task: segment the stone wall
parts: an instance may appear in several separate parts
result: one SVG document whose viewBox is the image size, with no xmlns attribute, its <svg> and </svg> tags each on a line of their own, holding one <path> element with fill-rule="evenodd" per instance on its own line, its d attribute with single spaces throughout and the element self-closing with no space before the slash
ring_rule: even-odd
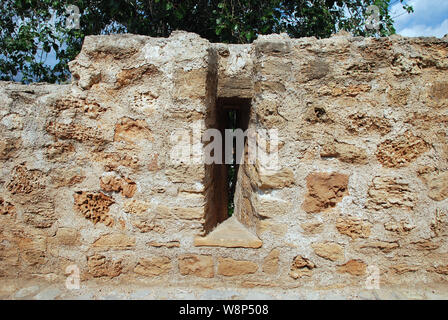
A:
<svg viewBox="0 0 448 320">
<path fill-rule="evenodd" d="M 221 286 L 328 287 L 361 286 L 377 270 L 382 284 L 446 283 L 448 272 L 448 126 L 448 40 L 431 38 L 357 38 L 341 35 L 319 41 L 313 38 L 291 39 L 283 35 L 262 36 L 251 45 L 212 44 L 194 34 L 175 32 L 168 38 L 125 35 L 87 37 L 80 55 L 69 65 L 74 79 L 71 85 L 1 83 L 0 146 L 0 277 L 40 277 L 64 281 L 68 265 L 78 265 L 82 280 L 96 278 L 164 284 L 215 287 Z M 246 115 L 249 129 L 278 129 L 280 170 L 268 171 L 258 164 L 242 163 L 238 172 L 234 217 L 227 219 L 226 166 L 200 162 L 205 144 L 200 138 L 207 128 L 224 129 L 222 105 L 250 101 Z M 170 157 L 177 138 L 192 141 L 193 163 L 173 163 Z M 184 128 L 192 136 L 172 134 Z"/>
</svg>

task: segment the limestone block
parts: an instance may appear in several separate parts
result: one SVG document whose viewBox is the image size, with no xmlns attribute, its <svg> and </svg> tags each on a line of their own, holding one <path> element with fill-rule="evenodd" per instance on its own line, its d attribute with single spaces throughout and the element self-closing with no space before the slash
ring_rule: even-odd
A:
<svg viewBox="0 0 448 320">
<path fill-rule="evenodd" d="M 204 278 L 214 278 L 214 264 L 212 256 L 206 255 L 201 255 L 187 254 L 185 255 L 181 255 L 178 260 L 179 272 L 183 275 L 191 275 Z"/>
<path fill-rule="evenodd" d="M 289 274 L 293 279 L 298 279 L 304 277 L 311 277 L 313 273 L 313 269 L 315 269 L 316 265 L 308 259 L 300 255 L 295 257 L 291 266 Z"/>
<path fill-rule="evenodd" d="M 279 261 L 280 251 L 277 249 L 273 249 L 264 260 L 262 269 L 264 273 L 271 274 L 275 274 L 278 272 L 279 266 Z"/>
<path fill-rule="evenodd" d="M 138 263 L 134 270 L 135 273 L 145 276 L 157 276 L 169 273 L 172 269 L 172 265 L 171 260 L 167 257 L 162 256 L 158 257 L 154 257 L 149 259 L 141 258 Z"/>
<path fill-rule="evenodd" d="M 336 243 L 326 242 L 322 243 L 316 243 L 312 244 L 312 247 L 317 255 L 321 257 L 332 261 L 336 261 L 343 260 L 344 258 L 344 248 L 340 245 Z"/>
<path fill-rule="evenodd" d="M 372 182 L 371 186 L 369 187 L 368 194 L 370 197 L 367 204 L 368 207 L 376 210 L 394 208 L 400 208 L 410 210 L 414 207 L 416 200 L 416 194 L 413 192 L 408 183 L 400 179 L 388 177 L 375 177 Z"/>
<path fill-rule="evenodd" d="M 135 247 L 135 237 L 128 236 L 124 234 L 117 233 L 113 233 L 102 236 L 96 240 L 93 244 L 93 248 L 103 250 L 124 250 L 131 249 Z"/>
<path fill-rule="evenodd" d="M 406 166 L 428 151 L 430 146 L 422 139 L 407 131 L 405 134 L 392 140 L 387 140 L 377 146 L 376 156 L 379 162 L 384 166 L 390 168 L 398 168 Z"/>
<path fill-rule="evenodd" d="M 302 208 L 309 213 L 316 213 L 330 209 L 336 206 L 336 204 L 340 202 L 344 196 L 348 195 L 348 183 L 349 177 L 346 175 L 338 173 L 313 173 L 306 177 L 308 192 L 303 203 Z"/>
<path fill-rule="evenodd" d="M 366 272 L 367 265 L 362 261 L 357 259 L 354 259 L 350 260 L 344 264 L 338 267 L 338 272 L 341 273 L 348 273 L 355 276 L 361 276 L 365 274 Z"/>
<path fill-rule="evenodd" d="M 224 258 L 220 257 L 218 260 L 218 274 L 226 276 L 236 276 L 250 274 L 255 273 L 258 269 L 258 265 L 253 262 L 249 261 L 245 261 L 235 260 L 231 258 Z"/>
<path fill-rule="evenodd" d="M 353 239 L 362 238 L 368 238 L 370 235 L 371 225 L 359 219 L 352 217 L 339 217 L 336 224 L 336 228 L 339 233 L 346 235 Z"/>
</svg>

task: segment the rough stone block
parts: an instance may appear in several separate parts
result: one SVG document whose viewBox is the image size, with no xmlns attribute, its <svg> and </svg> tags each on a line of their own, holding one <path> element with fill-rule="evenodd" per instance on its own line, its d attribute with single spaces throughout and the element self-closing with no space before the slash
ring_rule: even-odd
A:
<svg viewBox="0 0 448 320">
<path fill-rule="evenodd" d="M 124 234 L 117 233 L 113 233 L 102 236 L 96 240 L 93 244 L 93 248 L 104 250 L 124 250 L 131 249 L 135 247 L 135 237 L 128 236 Z"/>
<path fill-rule="evenodd" d="M 188 254 L 180 256 L 178 260 L 179 270 L 182 275 L 191 275 L 204 278 L 214 278 L 214 264 L 212 256 L 204 255 L 198 255 Z"/>
<path fill-rule="evenodd" d="M 293 279 L 298 279 L 302 277 L 311 277 L 314 269 L 316 268 L 316 265 L 308 259 L 299 255 L 295 257 L 291 266 L 289 274 Z"/>
<path fill-rule="evenodd" d="M 361 276 L 365 274 L 366 272 L 367 265 L 361 260 L 359 260 L 353 259 L 338 267 L 338 272 L 341 273 L 348 273 L 355 276 Z"/>
<path fill-rule="evenodd" d="M 251 274 L 255 273 L 258 269 L 258 265 L 253 262 L 249 261 L 242 261 L 236 260 L 229 258 L 223 258 L 221 256 L 218 260 L 218 274 L 226 276 L 237 276 Z"/>
<path fill-rule="evenodd" d="M 149 259 L 141 258 L 138 263 L 134 270 L 135 273 L 145 276 L 157 276 L 169 273 L 172 269 L 172 265 L 171 260 L 167 257 L 162 256 L 160 257 L 154 257 Z"/>
<path fill-rule="evenodd" d="M 332 261 L 336 261 L 343 260 L 344 258 L 344 249 L 341 245 L 334 243 L 329 242 L 325 242 L 323 243 L 315 243 L 311 245 L 313 249 L 316 254 L 317 255 L 321 257 Z"/>
<path fill-rule="evenodd" d="M 344 196 L 348 195 L 348 182 L 349 178 L 347 175 L 336 173 L 312 173 L 306 179 L 308 192 L 303 203 L 302 208 L 309 213 L 317 213 L 335 207 L 337 203 L 341 201 Z"/>
</svg>

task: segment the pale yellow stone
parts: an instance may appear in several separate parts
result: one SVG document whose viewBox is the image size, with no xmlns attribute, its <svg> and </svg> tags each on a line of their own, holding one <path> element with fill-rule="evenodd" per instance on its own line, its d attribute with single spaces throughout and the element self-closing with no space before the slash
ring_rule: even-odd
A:
<svg viewBox="0 0 448 320">
<path fill-rule="evenodd" d="M 312 244 L 312 247 L 317 255 L 323 258 L 333 261 L 343 260 L 344 258 L 344 250 L 342 246 L 338 244 L 329 242 L 325 242 L 323 243 L 316 243 Z"/>
<path fill-rule="evenodd" d="M 178 260 L 179 272 L 183 275 L 193 275 L 198 277 L 207 278 L 214 278 L 214 264 L 212 256 L 208 255 L 201 255 L 187 254 L 185 255 L 181 255 Z"/>
<path fill-rule="evenodd" d="M 194 243 L 195 246 L 203 246 L 226 247 L 233 248 L 237 247 L 250 248 L 258 248 L 262 246 L 262 241 L 258 237 L 253 234 L 233 216 L 222 223 L 214 230 L 211 233 L 204 237 L 199 236 L 195 238 Z"/>
<path fill-rule="evenodd" d="M 258 266 L 254 262 L 248 261 L 242 261 L 236 260 L 229 258 L 221 258 L 221 256 L 218 260 L 218 274 L 226 276 L 236 276 L 249 274 L 253 274 L 258 270 Z"/>
<path fill-rule="evenodd" d="M 137 265 L 134 269 L 135 273 L 146 276 L 157 276 L 169 273 L 172 268 L 171 260 L 167 257 L 155 257 L 148 259 L 140 259 Z"/>
<path fill-rule="evenodd" d="M 122 250 L 131 249 L 135 247 L 135 238 L 119 233 L 114 233 L 112 234 L 108 234 L 103 236 L 98 239 L 93 243 L 93 247 L 98 249 L 109 250 Z"/>
</svg>

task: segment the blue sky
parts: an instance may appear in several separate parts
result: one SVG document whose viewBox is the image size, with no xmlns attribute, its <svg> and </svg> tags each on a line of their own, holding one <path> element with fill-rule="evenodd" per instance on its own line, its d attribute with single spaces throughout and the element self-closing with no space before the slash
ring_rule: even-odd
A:
<svg viewBox="0 0 448 320">
<path fill-rule="evenodd" d="M 413 6 L 415 12 L 410 14 L 405 13 L 399 1 L 391 6 L 391 13 L 392 17 L 396 17 L 394 25 L 398 34 L 409 37 L 428 36 L 442 37 L 446 34 L 448 34 L 448 0 L 410 0 L 405 2 Z"/>
</svg>

